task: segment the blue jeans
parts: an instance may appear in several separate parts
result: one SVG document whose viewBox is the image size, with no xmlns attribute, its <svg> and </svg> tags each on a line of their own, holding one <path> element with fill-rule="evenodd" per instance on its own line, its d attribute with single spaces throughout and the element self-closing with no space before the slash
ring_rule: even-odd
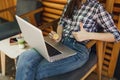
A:
<svg viewBox="0 0 120 80">
<path fill-rule="evenodd" d="M 81 67 L 83 65 L 84 65 L 87 60 L 88 60 L 89 56 L 89 51 L 85 46 L 83 43 L 78 42 L 73 39 L 69 38 L 64 38 L 62 42 L 65 45 L 75 50 L 76 50 L 77 54 L 73 56 L 60 60 L 53 62 L 49 62 L 45 59 L 34 49 L 30 49 L 22 53 L 19 57 L 17 64 L 16 76 L 16 80 L 42 80 L 44 78 L 60 74 L 66 73 Z"/>
</svg>

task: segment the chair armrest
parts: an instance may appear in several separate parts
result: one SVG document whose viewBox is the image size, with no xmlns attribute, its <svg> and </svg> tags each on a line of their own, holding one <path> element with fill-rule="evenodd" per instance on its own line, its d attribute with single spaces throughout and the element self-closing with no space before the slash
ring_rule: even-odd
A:
<svg viewBox="0 0 120 80">
<path fill-rule="evenodd" d="M 103 45 L 103 41 L 96 41 L 96 47 L 97 53 L 98 55 L 102 55 L 103 53 L 103 47 L 104 49 Z"/>
<path fill-rule="evenodd" d="M 95 40 L 92 40 L 86 44 L 87 49 L 88 48 L 90 48 L 97 42 Z"/>
<path fill-rule="evenodd" d="M 103 41 L 93 40 L 92 40 L 86 44 L 87 48 L 91 48 L 95 43 L 96 45 L 96 51 L 98 58 L 98 63 L 100 64 L 98 64 L 100 67 L 100 69 L 102 65 L 103 53 L 103 47 L 104 49 L 103 45 Z"/>
<path fill-rule="evenodd" d="M 56 31 L 58 24 L 59 19 L 60 18 L 54 20 L 54 21 L 46 23 L 40 26 L 37 27 L 40 29 L 42 29 L 52 26 L 54 31 Z"/>
<path fill-rule="evenodd" d="M 29 22 L 36 26 L 37 26 L 37 23 L 36 23 L 34 15 L 38 13 L 43 11 L 43 10 L 42 6 L 41 8 L 36 9 L 26 13 L 21 15 L 20 17 L 25 18 L 27 18 Z"/>
</svg>

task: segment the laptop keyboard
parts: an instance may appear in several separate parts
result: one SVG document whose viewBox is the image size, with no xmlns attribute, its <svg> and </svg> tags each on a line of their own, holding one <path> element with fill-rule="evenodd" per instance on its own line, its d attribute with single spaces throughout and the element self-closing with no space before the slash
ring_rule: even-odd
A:
<svg viewBox="0 0 120 80">
<path fill-rule="evenodd" d="M 53 56 L 60 54 L 61 54 L 61 52 L 57 50 L 47 43 L 46 44 L 46 48 L 47 46 L 48 53 L 50 57 Z"/>
</svg>

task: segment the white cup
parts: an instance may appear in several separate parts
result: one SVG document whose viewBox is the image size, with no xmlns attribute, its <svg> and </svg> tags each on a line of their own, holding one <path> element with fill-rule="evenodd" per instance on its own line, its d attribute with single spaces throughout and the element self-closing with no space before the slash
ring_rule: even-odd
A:
<svg viewBox="0 0 120 80">
<path fill-rule="evenodd" d="M 22 48 L 26 48 L 25 47 L 24 41 L 25 42 L 23 37 L 18 37 L 17 39 L 19 48 L 24 49 Z"/>
</svg>

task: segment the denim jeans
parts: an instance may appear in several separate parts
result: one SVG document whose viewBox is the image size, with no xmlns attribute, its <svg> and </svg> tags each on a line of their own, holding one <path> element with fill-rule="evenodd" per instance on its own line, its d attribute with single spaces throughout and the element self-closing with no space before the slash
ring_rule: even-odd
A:
<svg viewBox="0 0 120 80">
<path fill-rule="evenodd" d="M 39 53 L 34 49 L 30 49 L 22 53 L 19 57 L 17 64 L 16 76 L 16 80 L 42 80 L 44 78 L 52 76 L 61 74 L 66 73 L 81 67 L 83 65 L 84 65 L 87 60 L 88 60 L 89 56 L 89 51 L 83 43 L 75 41 L 74 39 L 68 38 L 64 38 L 62 41 L 63 44 L 75 50 L 76 50 L 77 54 L 67 58 L 63 59 L 53 62 L 49 62 L 40 55 L 40 53 Z"/>
</svg>

